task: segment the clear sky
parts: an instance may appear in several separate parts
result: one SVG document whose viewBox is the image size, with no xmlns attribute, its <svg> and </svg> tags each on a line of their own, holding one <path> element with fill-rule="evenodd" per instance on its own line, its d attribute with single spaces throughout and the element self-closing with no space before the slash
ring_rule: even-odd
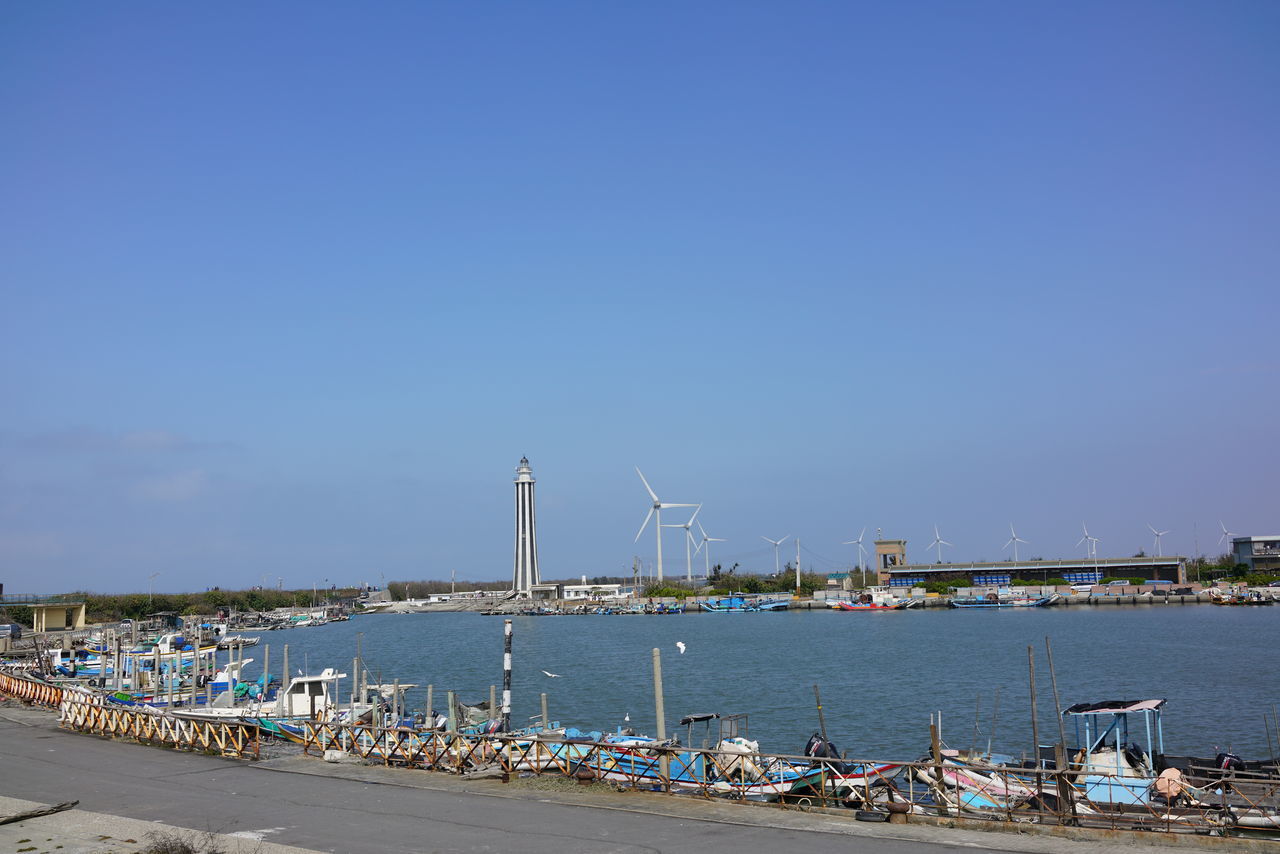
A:
<svg viewBox="0 0 1280 854">
<path fill-rule="evenodd" d="M 1219 520 L 1236 533 L 1277 534 L 1280 413 L 1280 4 L 1273 2 L 734 2 L 7 4 L 0 16 L 0 576 L 7 591 L 114 590 L 169 590 L 458 577 L 511 577 L 514 465 L 527 454 L 537 477 L 540 554 L 544 577 L 621 573 L 655 553 L 651 532 L 632 542 L 650 501 L 632 467 L 639 465 L 664 501 L 698 502 L 718 559 L 771 571 L 769 537 L 800 536 L 813 570 L 847 566 L 860 529 L 908 539 L 909 558 L 923 560 L 936 523 L 956 559 L 999 559 L 1013 521 L 1029 556 L 1074 557 L 1084 521 L 1106 557 L 1153 548 L 1148 523 L 1167 530 L 1165 553 L 1218 552 Z M 678 531 L 668 531 L 667 573 L 684 569 Z"/>
</svg>

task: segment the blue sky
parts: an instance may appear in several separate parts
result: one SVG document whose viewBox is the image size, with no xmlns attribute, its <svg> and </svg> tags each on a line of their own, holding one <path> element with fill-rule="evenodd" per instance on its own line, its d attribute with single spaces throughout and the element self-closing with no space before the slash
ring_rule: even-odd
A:
<svg viewBox="0 0 1280 854">
<path fill-rule="evenodd" d="M 0 33 L 0 411 L 0 578 L 9 590 L 141 590 L 156 571 L 156 590 L 416 578 L 509 578 L 514 465 L 527 453 L 536 474 L 543 575 L 616 574 L 655 554 L 651 536 L 632 543 L 648 504 L 636 464 L 666 501 L 698 502 L 720 558 L 771 571 L 773 550 L 759 537 L 800 536 L 806 569 L 839 569 L 863 526 L 908 540 L 909 557 L 922 560 L 937 523 L 957 559 L 998 559 L 1012 521 L 1033 555 L 1071 557 L 1085 520 L 1107 556 L 1152 549 L 1147 523 L 1169 530 L 1164 551 L 1218 553 L 1219 519 L 1237 533 L 1276 533 L 1280 231 L 1280 7 L 1273 3 L 454 3 L 216 6 L 30 4 L 5 8 Z M 678 537 L 671 531 L 667 572 L 684 566 Z"/>
</svg>

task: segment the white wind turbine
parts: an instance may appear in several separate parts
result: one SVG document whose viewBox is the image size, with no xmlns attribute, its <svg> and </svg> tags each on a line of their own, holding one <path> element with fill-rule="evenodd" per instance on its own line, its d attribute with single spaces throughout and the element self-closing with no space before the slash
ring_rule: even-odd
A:
<svg viewBox="0 0 1280 854">
<path fill-rule="evenodd" d="M 853 544 L 857 546 L 859 558 L 858 565 L 860 575 L 865 573 L 864 565 L 864 561 L 866 554 L 866 550 L 862 543 L 867 529 L 864 526 L 858 538 L 852 541 L 847 541 L 842 544 Z"/>
<path fill-rule="evenodd" d="M 1161 539 L 1163 535 L 1170 533 L 1170 530 L 1159 531 L 1149 524 L 1148 527 L 1154 535 L 1154 546 L 1157 553 L 1157 557 L 1162 557 L 1162 548 Z"/>
<path fill-rule="evenodd" d="M 775 550 L 775 576 L 780 575 L 779 548 L 780 544 L 790 537 L 790 535 L 785 535 L 784 537 L 776 541 L 764 536 L 760 537 L 773 545 Z"/>
<path fill-rule="evenodd" d="M 1227 530 L 1224 523 L 1220 519 L 1220 526 L 1222 530 L 1222 534 L 1219 541 L 1219 546 L 1225 541 L 1232 541 L 1237 535 L 1233 532 Z"/>
<path fill-rule="evenodd" d="M 1089 534 L 1086 523 L 1082 522 L 1083 537 L 1076 543 L 1077 547 L 1083 543 L 1087 543 L 1087 556 L 1095 560 L 1097 556 L 1096 551 L 1096 544 L 1100 542 L 1099 538 L 1094 537 Z"/>
<path fill-rule="evenodd" d="M 726 538 L 712 538 L 707 535 L 701 523 L 697 523 L 702 536 L 701 541 L 694 553 L 695 555 L 705 548 L 707 552 L 704 554 L 705 568 L 705 577 L 710 577 L 709 542 L 725 542 Z"/>
<path fill-rule="evenodd" d="M 1008 549 L 1011 544 L 1013 548 L 1013 558 L 1015 563 L 1019 561 L 1017 547 L 1019 543 L 1028 544 L 1028 542 L 1018 537 L 1015 530 L 1012 521 L 1010 524 L 1011 537 L 1006 543 L 1004 548 Z"/>
<path fill-rule="evenodd" d="M 662 547 L 662 536 L 661 509 L 692 507 L 696 505 L 688 504 L 662 503 L 638 468 L 635 468 L 653 502 L 640 529 L 635 538 L 636 543 L 648 524 L 650 518 L 657 516 L 655 528 L 657 539 L 657 555 L 656 580 L 660 582 L 663 578 Z"/>
<path fill-rule="evenodd" d="M 953 546 L 953 544 L 942 539 L 937 526 L 935 524 L 935 536 L 934 540 L 926 549 L 937 547 L 938 559 L 938 563 L 942 563 L 942 545 Z"/>
<path fill-rule="evenodd" d="M 694 542 L 690 529 L 700 510 L 702 505 L 698 504 L 690 518 L 685 523 L 676 523 L 663 525 L 663 527 L 684 529 L 685 534 L 687 574 L 686 580 L 692 582 L 692 566 L 691 561 L 692 557 L 692 553 L 690 549 L 690 544 Z"/>
</svg>

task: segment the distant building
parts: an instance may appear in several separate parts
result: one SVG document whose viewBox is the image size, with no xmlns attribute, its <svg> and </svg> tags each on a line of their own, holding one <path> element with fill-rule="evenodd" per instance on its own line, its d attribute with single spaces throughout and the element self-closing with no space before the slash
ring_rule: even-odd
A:
<svg viewBox="0 0 1280 854">
<path fill-rule="evenodd" d="M 1029 560 L 989 562 L 910 564 L 906 560 L 906 540 L 876 539 L 875 544 L 879 584 L 894 587 L 915 587 L 931 582 L 967 578 L 976 586 L 1007 586 L 1014 578 L 1043 583 L 1052 578 L 1062 578 L 1071 583 L 1095 583 L 1106 577 L 1140 578 L 1186 584 L 1185 557 L 1090 558 L 1079 560 Z M 1280 547 L 1273 554 L 1280 564 Z M 1271 538 L 1279 547 L 1280 538 Z"/>
<path fill-rule="evenodd" d="M 1236 563 L 1248 565 L 1250 573 L 1280 574 L 1280 535 L 1250 536 L 1233 538 L 1233 553 Z"/>
<path fill-rule="evenodd" d="M 1006 586 L 1016 579 L 1045 583 L 1052 578 L 1061 578 L 1070 583 L 1096 583 L 1105 577 L 1139 578 L 1186 584 L 1186 558 L 1178 556 L 1158 557 L 1104 558 L 1073 560 L 1026 560 L 1016 561 L 920 564 L 905 564 L 881 573 L 882 584 L 897 587 L 920 586 L 929 582 L 968 578 L 974 586 Z"/>
</svg>

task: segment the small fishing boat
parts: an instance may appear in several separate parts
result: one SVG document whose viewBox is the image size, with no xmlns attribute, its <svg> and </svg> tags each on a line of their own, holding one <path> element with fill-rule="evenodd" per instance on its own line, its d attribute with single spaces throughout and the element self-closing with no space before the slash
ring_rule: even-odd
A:
<svg viewBox="0 0 1280 854">
<path fill-rule="evenodd" d="M 789 600 L 764 600 L 753 598 L 749 598 L 743 594 L 733 594 L 731 595 L 699 603 L 700 609 L 705 612 L 720 613 L 737 613 L 787 610 L 789 606 Z"/>
<path fill-rule="evenodd" d="M 1056 604 L 1061 598 L 1057 593 L 1046 596 L 1036 597 L 1017 595 L 1006 592 L 992 592 L 981 596 L 953 597 L 948 605 L 953 608 L 1004 608 L 1027 607 L 1046 607 Z"/>
</svg>

